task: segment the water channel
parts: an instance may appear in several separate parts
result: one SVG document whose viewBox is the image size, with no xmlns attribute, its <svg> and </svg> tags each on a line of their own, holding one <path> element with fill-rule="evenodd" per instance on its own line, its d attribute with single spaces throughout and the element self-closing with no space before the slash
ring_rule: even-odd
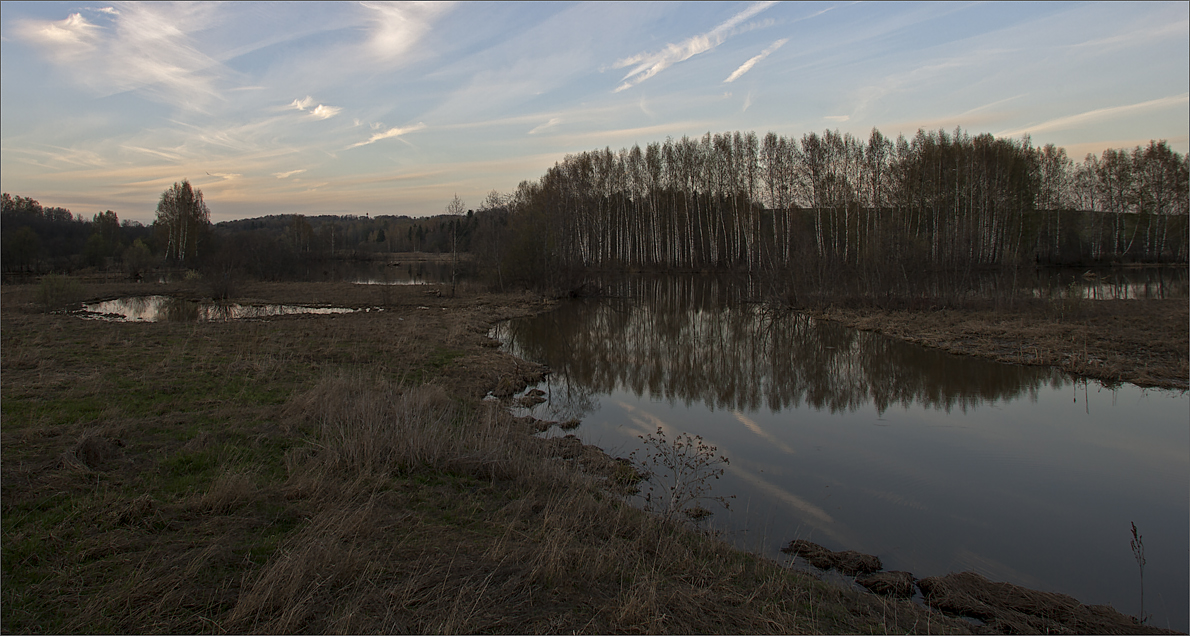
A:
<svg viewBox="0 0 1190 636">
<path fill-rule="evenodd" d="M 746 286 L 703 278 L 638 278 L 616 287 L 618 298 L 570 302 L 545 315 L 503 323 L 492 332 L 513 354 L 548 365 L 553 372 L 541 386 L 550 399 L 530 412 L 544 420 L 582 419 L 578 429 L 547 434 L 571 433 L 620 457 L 643 447 L 640 437 L 661 427 L 670 440 L 682 432 L 700 435 L 731 461 L 713 494 L 735 496 L 728 511 L 708 505 L 716 513 L 706 522 L 738 546 L 789 563 L 779 548 L 800 537 L 836 550 L 849 549 L 878 555 L 887 570 L 908 570 L 920 578 L 971 569 L 993 580 L 1069 594 L 1088 604 L 1108 604 L 1131 616 L 1140 614 L 1140 573 L 1130 547 L 1130 523 L 1135 522 L 1145 547 L 1144 604 L 1152 625 L 1187 631 L 1190 580 L 1190 397 L 1186 393 L 1084 381 L 1052 368 L 1011 365 L 949 354 L 740 301 L 750 296 Z"/>
</svg>

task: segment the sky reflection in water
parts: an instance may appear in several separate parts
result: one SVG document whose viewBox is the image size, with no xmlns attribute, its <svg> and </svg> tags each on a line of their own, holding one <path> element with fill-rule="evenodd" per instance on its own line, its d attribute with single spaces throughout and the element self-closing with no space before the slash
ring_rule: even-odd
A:
<svg viewBox="0 0 1190 636">
<path fill-rule="evenodd" d="M 808 538 L 833 549 L 853 549 L 880 555 L 886 569 L 905 569 L 920 577 L 970 569 L 994 579 L 1070 594 L 1086 603 L 1108 603 L 1125 613 L 1139 613 L 1139 573 L 1129 547 L 1130 522 L 1136 522 L 1146 546 L 1145 605 L 1154 625 L 1186 631 L 1190 534 L 1190 400 L 1186 393 L 1087 383 L 1050 368 L 1008 365 L 935 351 L 793 314 L 773 314 L 756 305 L 731 303 L 731 294 L 712 282 L 638 280 L 625 288 L 625 300 L 572 302 L 547 315 L 502 324 L 495 333 L 516 355 L 550 365 L 549 401 L 532 411 L 539 419 L 584 419 L 576 435 L 621 456 L 641 446 L 637 436 L 662 427 L 671 439 L 681 431 L 700 435 L 732 460 L 715 493 L 737 495 L 729 512 L 718 511 L 712 521 L 742 547 L 783 559 L 778 549 L 793 538 Z"/>
<path fill-rule="evenodd" d="M 124 322 L 161 322 L 165 321 L 182 322 L 238 320 L 288 315 L 311 314 L 317 315 L 350 313 L 357 310 L 346 308 L 322 307 L 271 304 L 261 305 L 243 305 L 236 303 L 197 302 L 161 295 L 129 297 L 85 304 L 79 315 L 84 318 Z"/>
</svg>

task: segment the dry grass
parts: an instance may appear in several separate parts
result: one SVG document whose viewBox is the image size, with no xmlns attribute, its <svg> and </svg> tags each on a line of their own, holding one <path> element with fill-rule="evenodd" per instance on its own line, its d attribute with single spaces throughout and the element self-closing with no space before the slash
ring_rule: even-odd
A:
<svg viewBox="0 0 1190 636">
<path fill-rule="evenodd" d="M 343 316 L 232 323 L 109 324 L 20 310 L 20 290 L 4 286 L 2 321 L 3 578 L 0 620 L 4 631 L 36 633 L 415 632 L 814 632 L 964 631 L 967 624 L 822 583 L 626 505 L 619 493 L 625 466 L 572 439 L 542 440 L 483 395 L 496 387 L 515 387 L 541 371 L 492 348 L 485 334 L 492 321 L 544 307 L 522 296 L 427 297 L 422 289 L 390 290 L 388 310 Z M 244 285 L 243 290 L 261 300 L 368 306 L 377 290 L 350 286 Z M 123 293 L 115 284 L 93 293 Z"/>
<path fill-rule="evenodd" d="M 898 625 L 842 609 L 858 598 L 738 551 L 675 523 L 635 510 L 597 486 L 600 481 L 556 459 L 553 446 L 522 434 L 500 411 L 486 406 L 464 413 L 437 387 L 398 388 L 382 380 L 333 375 L 294 399 L 288 408 L 318 426 L 313 451 L 291 461 L 290 484 L 318 513 L 246 581 L 235 607 L 221 626 L 236 632 L 366 632 L 474 633 L 483 632 L 801 632 L 867 629 L 881 632 Z M 400 477 L 432 481 L 436 507 L 452 507 L 462 518 L 448 525 L 416 504 L 418 497 Z M 906 604 L 898 610 L 907 617 L 925 612 Z"/>
<path fill-rule="evenodd" d="M 1055 366 L 1075 374 L 1111 382 L 1127 381 L 1143 386 L 1186 389 L 1190 383 L 1190 308 L 1185 300 L 1083 301 L 1072 307 L 1040 301 L 1006 310 L 885 311 L 874 309 L 832 309 L 817 311 L 813 315 L 864 330 L 876 332 L 955 353 L 979 356 L 1010 363 Z"/>
<path fill-rule="evenodd" d="M 519 447 L 511 439 L 517 432 L 499 423 L 497 405 L 490 402 L 479 406 L 479 412 L 466 423 L 461 420 L 460 407 L 442 388 L 429 385 L 405 390 L 386 380 L 370 380 L 357 374 L 326 377 L 290 405 L 290 409 L 318 427 L 317 448 L 321 465 L 331 471 L 347 471 L 367 476 L 401 474 L 424 470 L 467 473 L 482 478 L 492 476 L 506 479 L 525 473 L 525 466 L 515 466 L 514 456 Z"/>
</svg>

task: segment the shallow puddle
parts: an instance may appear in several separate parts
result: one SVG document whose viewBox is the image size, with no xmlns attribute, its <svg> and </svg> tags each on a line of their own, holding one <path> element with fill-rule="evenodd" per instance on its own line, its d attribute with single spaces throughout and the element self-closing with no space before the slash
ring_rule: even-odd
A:
<svg viewBox="0 0 1190 636">
<path fill-rule="evenodd" d="M 256 319 L 278 316 L 311 314 L 318 315 L 352 313 L 359 310 L 349 308 L 270 304 L 260 305 L 245 305 L 233 303 L 198 302 L 166 296 L 155 295 L 122 298 L 94 303 L 85 303 L 78 315 L 85 319 L 104 320 L 122 322 L 153 322 L 168 321 L 187 322 Z"/>
</svg>

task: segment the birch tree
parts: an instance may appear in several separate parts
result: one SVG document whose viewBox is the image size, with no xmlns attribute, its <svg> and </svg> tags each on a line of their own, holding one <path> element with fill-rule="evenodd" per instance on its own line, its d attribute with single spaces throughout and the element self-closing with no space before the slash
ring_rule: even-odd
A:
<svg viewBox="0 0 1190 636">
<path fill-rule="evenodd" d="M 192 187 L 186 179 L 180 183 L 176 183 L 163 193 L 157 207 L 155 226 L 166 243 L 166 258 L 183 263 L 198 256 L 199 245 L 204 240 L 210 225 L 210 212 L 204 201 L 202 191 Z"/>
</svg>

